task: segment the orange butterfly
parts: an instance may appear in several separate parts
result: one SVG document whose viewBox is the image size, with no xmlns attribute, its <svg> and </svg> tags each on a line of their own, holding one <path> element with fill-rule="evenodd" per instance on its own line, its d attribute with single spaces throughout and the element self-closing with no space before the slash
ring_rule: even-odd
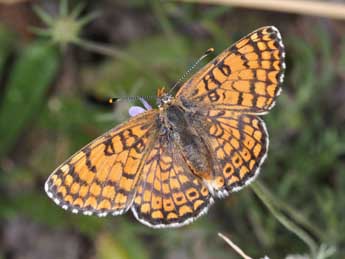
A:
<svg viewBox="0 0 345 259">
<path fill-rule="evenodd" d="M 280 32 L 274 26 L 267 26 L 254 31 L 224 51 L 181 86 L 175 97 L 166 92 L 162 89 L 158 90 L 158 108 L 146 111 L 132 118 L 104 134 L 83 148 L 65 162 L 52 173 L 45 185 L 46 192 L 59 206 L 74 213 L 102 216 L 123 214 L 131 209 L 134 215 L 140 222 L 151 227 L 175 227 L 188 224 L 206 212 L 216 197 L 223 198 L 231 192 L 238 191 L 255 179 L 266 156 L 268 148 L 268 135 L 265 124 L 258 116 L 266 114 L 274 105 L 275 101 L 281 90 L 280 86 L 283 81 L 285 65 L 284 61 L 285 55 Z"/>
</svg>

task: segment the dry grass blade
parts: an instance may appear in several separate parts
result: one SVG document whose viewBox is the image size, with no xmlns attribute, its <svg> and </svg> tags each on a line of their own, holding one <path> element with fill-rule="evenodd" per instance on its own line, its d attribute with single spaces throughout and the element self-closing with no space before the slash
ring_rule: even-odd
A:
<svg viewBox="0 0 345 259">
<path fill-rule="evenodd" d="M 29 0 L 0 0 L 0 4 L 10 4 L 8 5 L 12 4 L 15 4 L 23 2 L 29 2 Z"/>
<path fill-rule="evenodd" d="M 209 4 L 218 4 L 234 6 L 247 8 L 267 10 L 281 12 L 293 13 L 307 15 L 318 16 L 337 19 L 345 19 L 345 4 L 335 2 L 303 0 L 268 0 L 264 1 L 250 0 L 181 0 L 179 1 L 200 3 Z"/>
<path fill-rule="evenodd" d="M 248 256 L 235 244 L 228 238 L 221 233 L 218 233 L 219 238 L 220 237 L 236 251 L 242 258 L 247 259 L 252 259 L 252 258 Z"/>
</svg>

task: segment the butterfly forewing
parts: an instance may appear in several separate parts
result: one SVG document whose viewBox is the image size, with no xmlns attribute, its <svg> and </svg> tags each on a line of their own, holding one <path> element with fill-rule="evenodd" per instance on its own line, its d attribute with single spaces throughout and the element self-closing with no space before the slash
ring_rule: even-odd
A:
<svg viewBox="0 0 345 259">
<path fill-rule="evenodd" d="M 80 212 L 87 215 L 96 214 L 100 216 L 104 216 L 110 213 L 114 215 L 120 214 L 128 210 L 132 203 L 135 193 L 135 188 L 141 174 L 141 169 L 155 136 L 157 127 L 156 123 L 157 111 L 152 110 L 133 118 L 108 132 L 95 140 L 80 150 L 54 171 L 45 184 L 46 193 L 60 206 L 75 213 Z"/>
<path fill-rule="evenodd" d="M 184 98 L 198 106 L 211 106 L 220 109 L 229 109 L 248 113 L 259 114 L 263 114 L 273 107 L 276 97 L 280 92 L 280 85 L 283 80 L 283 71 L 285 67 L 284 59 L 285 55 L 283 44 L 279 31 L 274 26 L 267 26 L 259 29 L 248 35 L 227 49 L 203 68 L 184 84 L 179 90 L 175 97 Z"/>
</svg>

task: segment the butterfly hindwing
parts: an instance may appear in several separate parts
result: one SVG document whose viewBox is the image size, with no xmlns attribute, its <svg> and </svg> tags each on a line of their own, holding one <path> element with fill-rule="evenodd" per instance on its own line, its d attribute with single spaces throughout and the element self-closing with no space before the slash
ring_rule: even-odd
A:
<svg viewBox="0 0 345 259">
<path fill-rule="evenodd" d="M 188 167 L 174 143 L 168 142 L 167 136 L 162 135 L 156 142 L 154 147 L 148 156 L 144 166 L 141 179 L 138 185 L 137 191 L 133 206 L 132 211 L 136 218 L 142 223 L 154 228 L 167 227 L 175 227 L 187 224 L 207 212 L 209 206 L 214 202 L 208 189 L 200 178 L 195 177 Z"/>
<path fill-rule="evenodd" d="M 241 114 L 236 112 L 213 109 L 204 114 L 208 126 L 199 131 L 208 147 L 213 161 L 213 171 L 214 178 L 208 181 L 209 188 L 219 197 L 226 196 L 228 193 L 239 190 L 251 182 L 258 174 L 261 166 L 267 155 L 269 139 L 265 124 L 258 116 L 254 115 Z"/>
</svg>

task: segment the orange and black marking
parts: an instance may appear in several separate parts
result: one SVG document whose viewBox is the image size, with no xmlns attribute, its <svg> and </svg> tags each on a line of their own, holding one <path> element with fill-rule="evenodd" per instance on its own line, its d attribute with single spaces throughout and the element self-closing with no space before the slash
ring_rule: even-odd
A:
<svg viewBox="0 0 345 259">
<path fill-rule="evenodd" d="M 216 104 L 219 108 L 235 110 L 248 113 L 259 114 L 266 114 L 274 105 L 276 96 L 280 93 L 280 86 L 283 81 L 285 66 L 284 60 L 285 56 L 284 48 L 279 31 L 275 27 L 269 26 L 258 30 L 250 34 L 223 52 L 188 81 L 181 87 L 177 95 L 181 94 L 191 102 L 207 104 Z"/>
<path fill-rule="evenodd" d="M 175 227 L 187 224 L 206 213 L 215 198 L 222 198 L 233 192 L 241 189 L 255 179 L 267 154 L 269 141 L 265 123 L 259 116 L 267 113 L 273 106 L 281 90 L 285 67 L 284 60 L 285 56 L 283 43 L 279 32 L 273 25 L 259 29 L 248 35 L 224 51 L 182 85 L 174 97 L 162 88 L 157 91 L 159 109 L 155 109 L 144 112 L 104 134 L 83 148 L 57 168 L 48 179 L 45 185 L 46 192 L 59 206 L 74 213 L 102 216 L 123 214 L 130 209 L 139 221 L 151 227 Z"/>
<path fill-rule="evenodd" d="M 154 147 L 151 151 L 143 168 L 141 180 L 137 188 L 137 192 L 132 210 L 136 218 L 145 224 L 151 226 L 159 227 L 170 226 L 177 226 L 188 223 L 206 212 L 209 206 L 214 202 L 208 190 L 200 178 L 196 178 L 186 164 L 182 156 L 175 150 L 179 149 L 172 144 L 165 145 L 161 145 L 162 138 Z M 167 139 L 167 136 L 162 137 Z"/>
<path fill-rule="evenodd" d="M 140 115 L 131 122 L 123 124 L 105 134 L 82 149 L 69 159 L 50 176 L 46 183 L 46 189 L 49 196 L 59 205 L 66 209 L 76 213 L 80 212 L 86 215 L 96 214 L 102 216 L 109 214 L 118 215 L 128 210 L 135 192 L 135 188 L 140 176 L 137 172 L 142 167 L 146 154 L 148 144 L 154 136 L 152 130 L 155 125 L 152 121 L 157 114 L 153 111 Z"/>
<path fill-rule="evenodd" d="M 220 170 L 213 170 L 217 173 L 215 177 L 210 183 L 219 197 L 226 196 L 230 192 L 237 191 L 254 179 L 258 170 L 266 157 L 268 146 L 268 134 L 264 122 L 258 116 L 233 113 L 229 111 L 212 110 L 208 112 L 208 118 L 211 125 L 208 132 L 209 142 L 215 153 L 216 158 L 215 162 Z"/>
</svg>

